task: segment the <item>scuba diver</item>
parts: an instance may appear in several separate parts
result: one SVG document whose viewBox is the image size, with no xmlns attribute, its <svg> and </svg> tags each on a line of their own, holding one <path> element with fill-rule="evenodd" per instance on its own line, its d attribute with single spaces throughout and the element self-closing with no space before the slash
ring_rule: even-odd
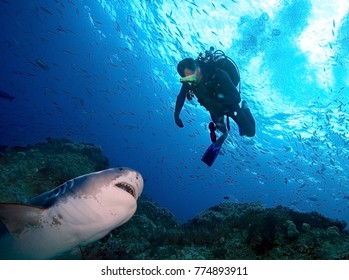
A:
<svg viewBox="0 0 349 280">
<path fill-rule="evenodd" d="M 209 51 L 206 51 L 204 56 L 201 52 L 197 59 L 190 58 L 186 58 L 180 61 L 177 66 L 177 71 L 181 77 L 180 81 L 182 85 L 176 101 L 174 116 L 176 125 L 181 128 L 185 126 L 180 118 L 180 113 L 186 98 L 189 100 L 196 96 L 200 104 L 207 109 L 210 114 L 212 121 L 209 125 L 211 141 L 213 142 L 202 157 L 202 161 L 206 163 L 208 166 L 212 166 L 227 136 L 230 128 L 229 121 L 229 117 L 233 119 L 238 126 L 240 135 L 250 137 L 255 136 L 255 121 L 248 106 L 246 101 L 242 101 L 240 108 L 239 104 L 241 100 L 240 93 L 241 86 L 237 87 L 240 83 L 240 76 L 239 71 L 234 61 L 219 50 L 214 51 L 212 46 Z M 217 128 L 222 134 L 217 140 L 215 132 Z M 226 116 L 226 124 L 223 116 Z"/>
</svg>

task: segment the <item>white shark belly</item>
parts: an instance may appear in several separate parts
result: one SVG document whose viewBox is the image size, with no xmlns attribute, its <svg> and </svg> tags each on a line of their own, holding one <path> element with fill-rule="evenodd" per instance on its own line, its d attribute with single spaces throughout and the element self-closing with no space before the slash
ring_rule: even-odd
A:
<svg viewBox="0 0 349 280">
<path fill-rule="evenodd" d="M 136 202 L 133 197 L 125 192 L 119 192 L 120 201 L 112 208 L 103 206 L 100 202 L 104 199 L 97 194 L 95 197 L 75 198 L 69 198 L 65 201 L 48 209 L 43 216 L 40 222 L 40 226 L 28 230 L 20 235 L 7 240 L 8 245 L 6 247 L 14 253 L 10 255 L 10 258 L 39 259 L 48 259 L 72 249 L 81 244 L 86 244 L 98 240 L 103 237 L 115 228 L 121 225 L 130 219 L 136 211 Z"/>
</svg>

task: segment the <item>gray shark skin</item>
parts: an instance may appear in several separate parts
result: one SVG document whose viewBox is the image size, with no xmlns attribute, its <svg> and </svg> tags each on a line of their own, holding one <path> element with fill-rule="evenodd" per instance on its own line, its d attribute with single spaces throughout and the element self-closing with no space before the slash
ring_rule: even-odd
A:
<svg viewBox="0 0 349 280">
<path fill-rule="evenodd" d="M 144 183 L 141 174 L 134 170 L 127 168 L 111 168 L 77 177 L 61 185 L 30 200 L 26 204 L 0 203 L 0 259 L 51 259 L 80 245 L 95 241 L 105 236 L 112 230 L 128 221 L 135 213 L 137 206 L 137 199 L 141 195 Z"/>
</svg>

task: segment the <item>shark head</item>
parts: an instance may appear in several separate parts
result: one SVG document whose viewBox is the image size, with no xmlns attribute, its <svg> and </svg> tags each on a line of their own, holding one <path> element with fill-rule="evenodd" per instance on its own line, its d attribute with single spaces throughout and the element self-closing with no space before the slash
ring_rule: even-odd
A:
<svg viewBox="0 0 349 280">
<path fill-rule="evenodd" d="M 0 203 L 0 220 L 6 228 L 7 233 L 0 237 L 0 258 L 10 258 L 41 259 L 52 258 L 77 246 L 98 240 L 115 228 L 128 221 L 135 213 L 137 206 L 137 200 L 142 192 L 144 183 L 141 174 L 129 168 L 111 168 L 77 177 L 61 185 L 30 200 L 25 204 Z"/>
<path fill-rule="evenodd" d="M 74 191 L 68 196 L 61 194 L 61 198 L 55 202 L 55 207 L 50 208 L 52 212 L 57 212 L 56 209 L 64 209 L 68 211 L 67 215 L 72 212 L 72 208 L 86 209 L 86 218 L 85 222 L 80 216 L 79 220 L 83 226 L 87 226 L 83 231 L 87 230 L 87 232 L 91 231 L 95 233 L 89 238 L 86 237 L 85 244 L 99 239 L 106 235 L 113 229 L 121 225 L 130 219 L 135 213 L 137 206 L 137 201 L 143 190 L 144 183 L 141 174 L 136 171 L 129 168 L 122 167 L 105 170 L 100 172 L 92 173 L 94 175 L 78 177 L 74 180 L 72 190 Z M 92 216 L 94 221 L 96 221 L 95 228 L 90 221 Z M 76 224 L 79 222 L 72 219 L 72 223 Z"/>
</svg>

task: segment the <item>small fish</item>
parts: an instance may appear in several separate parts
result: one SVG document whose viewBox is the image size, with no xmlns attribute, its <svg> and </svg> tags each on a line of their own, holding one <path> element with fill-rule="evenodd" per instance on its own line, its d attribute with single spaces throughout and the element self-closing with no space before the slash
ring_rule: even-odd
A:
<svg viewBox="0 0 349 280">
<path fill-rule="evenodd" d="M 191 1 L 193 2 L 189 3 L 197 7 L 199 6 L 194 2 L 196 1 Z"/>
<path fill-rule="evenodd" d="M 50 15 L 53 15 L 53 13 L 49 10 L 46 8 L 41 6 L 40 8 L 45 12 Z"/>
<path fill-rule="evenodd" d="M 223 4 L 220 5 L 226 10 L 228 10 L 228 8 Z"/>
<path fill-rule="evenodd" d="M 114 27 L 117 32 L 120 33 L 122 32 L 120 24 L 118 22 L 114 22 Z"/>
<path fill-rule="evenodd" d="M 94 20 L 92 21 L 96 24 L 101 25 L 103 24 L 101 21 L 97 20 L 92 19 Z"/>
<path fill-rule="evenodd" d="M 166 16 L 170 21 L 172 24 L 177 25 L 176 21 L 169 15 L 167 13 Z"/>
<path fill-rule="evenodd" d="M 12 101 L 15 97 L 12 96 L 6 92 L 2 90 L 0 90 L 0 98 L 7 99 L 10 101 Z"/>
<path fill-rule="evenodd" d="M 73 52 L 65 49 L 65 50 L 62 51 L 65 53 L 71 55 L 75 55 Z"/>
<path fill-rule="evenodd" d="M 39 59 L 37 60 L 36 61 L 36 65 L 38 66 L 42 69 L 46 71 L 50 70 L 49 69 L 49 66 L 41 60 Z"/>
<path fill-rule="evenodd" d="M 346 87 L 341 87 L 338 92 L 339 93 Z"/>
<path fill-rule="evenodd" d="M 180 36 L 184 39 L 183 33 L 182 33 L 180 29 L 176 26 L 177 31 L 178 31 Z"/>
<path fill-rule="evenodd" d="M 308 197 L 308 200 L 315 202 L 319 200 L 317 198 L 313 196 L 314 197 Z"/>
</svg>

